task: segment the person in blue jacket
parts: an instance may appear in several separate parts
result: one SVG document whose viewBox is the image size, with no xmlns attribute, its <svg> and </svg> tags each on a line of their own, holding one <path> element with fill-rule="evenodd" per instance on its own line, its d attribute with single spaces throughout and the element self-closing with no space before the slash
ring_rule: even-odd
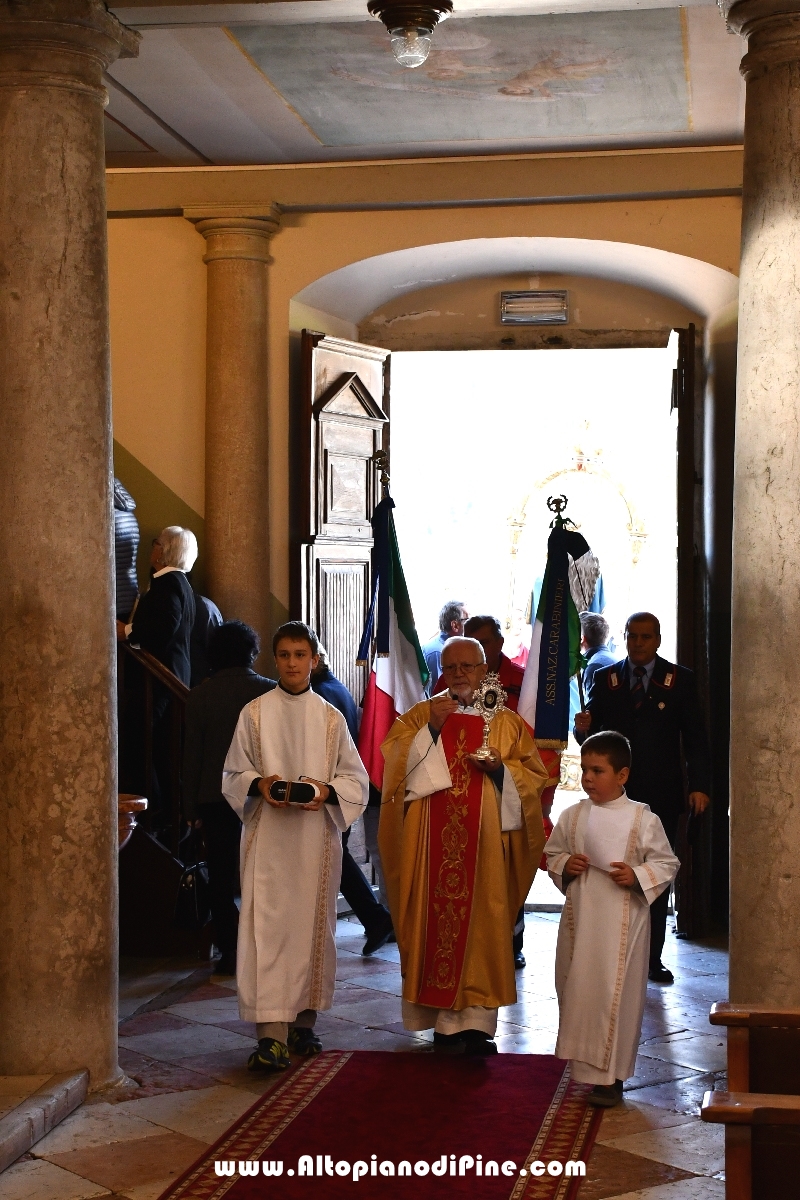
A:
<svg viewBox="0 0 800 1200">
<path fill-rule="evenodd" d="M 341 889 L 342 895 L 364 927 L 366 938 L 361 954 L 368 956 L 374 953 L 393 937 L 393 926 L 389 910 L 376 899 L 362 871 L 348 850 L 349 829 L 342 837 L 343 851 Z M 356 704 L 349 690 L 330 670 L 324 646 L 319 644 L 319 663 L 311 677 L 311 688 L 340 711 L 344 717 L 354 743 L 358 745 L 359 716 Z"/>
</svg>

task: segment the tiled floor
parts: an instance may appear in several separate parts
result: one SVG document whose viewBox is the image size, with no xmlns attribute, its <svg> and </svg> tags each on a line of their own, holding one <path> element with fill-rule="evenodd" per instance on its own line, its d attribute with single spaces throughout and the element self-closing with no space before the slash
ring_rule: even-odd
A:
<svg viewBox="0 0 800 1200">
<path fill-rule="evenodd" d="M 87 1102 L 2 1175 L 0 1189 L 3 1200 L 79 1200 L 99 1196 L 152 1200 L 267 1088 L 263 1079 L 249 1074 L 244 1063 L 254 1044 L 254 1027 L 238 1019 L 234 981 L 210 979 L 208 968 L 193 970 L 193 964 L 151 962 L 124 973 L 121 988 L 120 1062 L 132 1083 Z M 708 1026 L 709 1004 L 727 996 L 727 955 L 715 945 L 679 942 L 670 935 L 665 960 L 676 970 L 677 984 L 666 989 L 650 985 L 636 1077 L 629 1082 L 623 1107 L 606 1113 L 579 1200 L 722 1200 L 724 1194 L 722 1129 L 701 1124 L 696 1114 L 704 1090 L 722 1086 L 725 1044 Z M 326 1047 L 430 1052 L 430 1035 L 405 1032 L 399 1018 L 400 982 L 397 947 L 387 946 L 371 959 L 361 958 L 362 928 L 352 919 L 339 921 L 339 979 L 333 1010 L 320 1016 L 317 1028 Z M 553 966 L 558 914 L 528 914 L 525 949 L 529 965 L 518 976 L 518 1003 L 502 1011 L 497 1040 L 502 1052 L 553 1053 L 558 1018 L 553 986 Z"/>
</svg>

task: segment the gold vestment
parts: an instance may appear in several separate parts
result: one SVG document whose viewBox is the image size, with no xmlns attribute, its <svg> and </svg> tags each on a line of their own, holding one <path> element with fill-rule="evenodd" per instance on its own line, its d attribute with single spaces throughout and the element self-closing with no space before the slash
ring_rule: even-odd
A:
<svg viewBox="0 0 800 1200">
<path fill-rule="evenodd" d="M 502 833 L 499 792 L 489 775 L 484 775 L 474 894 L 461 981 L 452 1008 L 458 1010 L 475 1005 L 493 1009 L 517 1002 L 511 938 L 516 917 L 531 887 L 545 842 L 540 799 L 549 777 L 524 721 L 506 708 L 492 720 L 489 746 L 498 752 L 518 791 L 522 809 L 522 828 Z M 379 842 L 385 882 L 401 959 L 404 999 L 418 1004 L 425 952 L 429 896 L 429 797 L 405 803 L 407 762 L 413 740 L 429 721 L 430 701 L 417 704 L 395 722 L 382 746 L 385 763 Z"/>
</svg>

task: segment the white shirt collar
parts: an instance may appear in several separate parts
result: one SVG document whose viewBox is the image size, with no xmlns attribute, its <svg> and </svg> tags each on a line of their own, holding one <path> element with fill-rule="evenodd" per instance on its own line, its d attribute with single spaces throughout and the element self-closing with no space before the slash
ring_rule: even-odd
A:
<svg viewBox="0 0 800 1200">
<path fill-rule="evenodd" d="M 162 568 L 153 574 L 153 579 L 156 579 L 170 572 L 180 571 L 180 569 L 176 567 L 172 566 L 167 566 Z"/>
</svg>

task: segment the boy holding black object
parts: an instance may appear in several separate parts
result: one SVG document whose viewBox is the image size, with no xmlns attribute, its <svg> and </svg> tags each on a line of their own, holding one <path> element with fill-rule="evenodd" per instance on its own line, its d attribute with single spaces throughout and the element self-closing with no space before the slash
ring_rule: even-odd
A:
<svg viewBox="0 0 800 1200">
<path fill-rule="evenodd" d="M 317 1054 L 323 1047 L 313 1031 L 317 1011 L 331 1008 L 334 990 L 336 905 L 341 869 L 341 834 L 362 813 L 368 798 L 368 778 L 341 713 L 310 689 L 310 675 L 318 660 L 316 634 L 299 621 L 280 626 L 273 640 L 279 683 L 275 690 L 251 702 L 241 713 L 225 764 L 222 792 L 244 823 L 241 856 L 242 895 L 237 956 L 237 976 L 240 1018 L 256 1023 L 259 1046 L 247 1061 L 251 1070 L 283 1070 L 289 1063 L 289 1049 L 301 1055 Z"/>
<path fill-rule="evenodd" d="M 628 739 L 613 731 L 590 736 L 582 745 L 582 784 L 588 798 L 564 810 L 545 848 L 550 876 L 567 897 L 560 923 L 556 956 L 556 985 L 561 1016 L 555 1055 L 571 1060 L 573 1079 L 594 1085 L 588 1101 L 596 1106 L 612 1107 L 621 1101 L 624 1080 L 634 1074 L 647 986 L 650 933 L 649 906 L 670 885 L 679 868 L 659 818 L 645 805 L 630 800 L 624 792 L 632 761 Z"/>
</svg>

